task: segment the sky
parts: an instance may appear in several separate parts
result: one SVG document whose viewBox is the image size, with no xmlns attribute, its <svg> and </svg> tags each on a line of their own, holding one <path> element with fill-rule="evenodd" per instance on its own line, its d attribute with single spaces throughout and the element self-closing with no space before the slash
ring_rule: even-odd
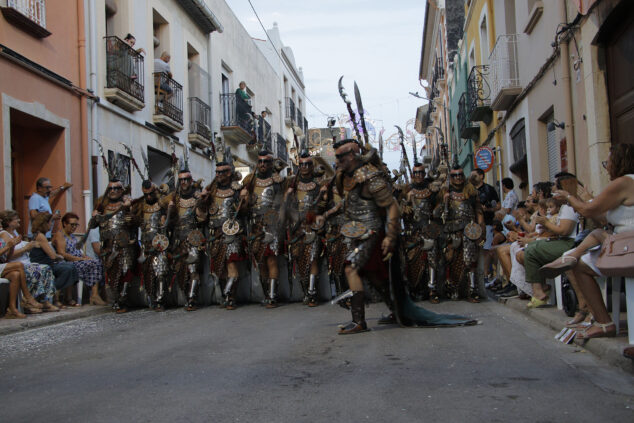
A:
<svg viewBox="0 0 634 423">
<path fill-rule="evenodd" d="M 426 102 L 410 95 L 409 92 L 425 93 L 418 79 L 425 5 L 423 0 L 319 0 L 301 1 L 279 0 L 250 0 L 265 28 L 271 29 L 275 21 L 278 25 L 282 42 L 293 50 L 297 67 L 303 67 L 306 95 L 320 111 L 306 101 L 306 115 L 310 127 L 326 127 L 327 116 L 347 116 L 346 108 L 338 93 L 337 84 L 340 76 L 344 75 L 343 84 L 354 109 L 354 80 L 359 85 L 366 116 L 377 130 L 384 129 L 383 140 L 397 140 L 395 125 L 399 125 L 406 133 L 406 139 L 414 135 L 413 123 L 417 107 Z M 253 38 L 267 38 L 247 0 L 225 0 Z M 401 155 L 400 150 L 390 152 L 386 146 L 384 157 L 390 168 L 398 168 Z M 411 147 L 407 153 L 412 163 Z M 421 142 L 419 133 L 417 142 Z"/>
</svg>

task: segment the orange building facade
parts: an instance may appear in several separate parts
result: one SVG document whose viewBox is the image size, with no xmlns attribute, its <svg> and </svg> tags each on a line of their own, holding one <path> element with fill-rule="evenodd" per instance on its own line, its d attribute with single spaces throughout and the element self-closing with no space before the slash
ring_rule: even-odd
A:
<svg viewBox="0 0 634 423">
<path fill-rule="evenodd" d="M 86 222 L 84 214 L 84 196 L 90 196 L 89 156 L 87 150 L 87 101 L 91 101 L 92 95 L 84 90 L 86 77 L 85 37 L 83 0 L 8 0 L 0 4 L 0 122 L 0 159 L 3 164 L 0 180 L 4 190 L 0 196 L 0 209 L 16 209 L 23 220 L 22 232 L 26 234 L 29 197 L 35 190 L 38 177 L 48 177 L 55 188 L 68 181 L 74 186 L 64 194 L 56 207 L 63 213 L 71 210 L 80 215 L 82 222 Z"/>
</svg>

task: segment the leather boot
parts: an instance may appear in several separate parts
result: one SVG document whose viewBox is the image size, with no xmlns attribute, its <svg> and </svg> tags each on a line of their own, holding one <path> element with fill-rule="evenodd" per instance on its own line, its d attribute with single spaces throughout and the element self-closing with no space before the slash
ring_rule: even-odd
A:
<svg viewBox="0 0 634 423">
<path fill-rule="evenodd" d="M 160 312 L 165 311 L 164 304 L 164 283 L 162 279 L 161 279 L 158 284 L 158 292 L 155 303 L 155 307 L 154 310 L 158 312 Z"/>
<path fill-rule="evenodd" d="M 195 300 L 197 295 L 198 281 L 197 279 L 192 279 L 191 284 L 190 291 L 188 297 L 186 307 L 185 306 L 186 311 L 195 311 L 197 308 L 195 304 Z"/>
<path fill-rule="evenodd" d="M 364 332 L 368 330 L 365 318 L 365 300 L 363 291 L 355 291 L 351 298 L 351 307 L 352 321 L 343 327 L 340 328 L 339 333 L 340 335 L 353 334 Z"/>
<path fill-rule="evenodd" d="M 316 283 L 317 275 L 310 274 L 309 280 L 308 295 L 308 306 L 311 307 L 316 307 L 318 304 L 316 290 Z"/>
<path fill-rule="evenodd" d="M 478 288 L 475 277 L 475 272 L 471 271 L 469 273 L 468 271 L 469 283 L 469 291 L 470 295 L 469 296 L 468 301 L 472 303 L 480 303 L 481 301 Z"/>
<path fill-rule="evenodd" d="M 229 277 L 226 284 L 224 293 L 224 302 L 226 310 L 233 310 L 236 308 L 234 296 L 235 291 L 237 287 L 238 277 Z"/>
<path fill-rule="evenodd" d="M 429 294 L 429 299 L 430 303 L 434 304 L 438 304 L 440 301 L 439 296 L 436 285 L 436 278 L 435 269 L 430 267 L 429 270 L 429 280 L 428 284 Z"/>
<path fill-rule="evenodd" d="M 268 298 L 266 302 L 266 308 L 272 309 L 278 307 L 277 300 L 276 301 L 277 295 L 277 279 L 273 278 L 269 279 L 269 287 Z"/>
<path fill-rule="evenodd" d="M 113 308 L 113 310 L 114 308 L 116 313 L 125 313 L 128 311 L 127 306 L 127 293 L 129 285 L 129 283 L 125 282 L 119 296 L 118 300 L 114 302 Z"/>
</svg>

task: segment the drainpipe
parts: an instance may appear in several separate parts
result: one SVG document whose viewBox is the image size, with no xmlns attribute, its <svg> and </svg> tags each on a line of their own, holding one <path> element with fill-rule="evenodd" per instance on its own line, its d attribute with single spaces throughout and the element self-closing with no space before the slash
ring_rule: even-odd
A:
<svg viewBox="0 0 634 423">
<path fill-rule="evenodd" d="M 561 52 L 562 82 L 564 94 L 565 134 L 566 138 L 567 154 L 568 172 L 576 174 L 576 162 L 574 132 L 574 120 L 572 106 L 572 95 L 571 80 L 569 62 L 570 58 L 569 51 L 569 39 L 560 44 Z M 560 0 L 560 8 L 561 22 L 568 23 L 566 5 L 566 0 Z"/>
<path fill-rule="evenodd" d="M 80 149 L 80 156 L 85 158 L 81 161 L 82 183 L 82 193 L 85 203 L 86 195 L 90 196 L 90 181 L 89 162 L 86 158 L 87 154 L 87 150 L 89 143 L 88 139 L 87 123 L 88 119 L 87 114 L 87 98 L 83 95 L 80 100 L 80 122 L 81 132 Z M 79 73 L 79 87 L 85 90 L 86 86 L 86 37 L 84 0 L 76 0 L 77 10 L 77 19 L 79 39 L 78 39 Z M 90 216 L 90 211 L 85 209 L 84 222 L 87 222 Z"/>
<path fill-rule="evenodd" d="M 95 95 L 97 94 L 97 56 L 98 52 L 97 47 L 97 30 L 96 7 L 94 1 L 88 0 L 89 14 L 90 42 L 90 87 Z M 87 142 L 87 149 L 85 157 L 86 163 L 92 164 L 92 140 L 97 138 L 98 128 L 98 116 L 97 101 L 93 101 L 91 105 L 91 129 L 90 138 Z M 90 191 L 93 185 L 92 176 L 92 172 L 89 171 L 90 189 L 84 190 L 84 206 L 87 220 L 91 216 L 93 200 L 93 193 Z"/>
</svg>

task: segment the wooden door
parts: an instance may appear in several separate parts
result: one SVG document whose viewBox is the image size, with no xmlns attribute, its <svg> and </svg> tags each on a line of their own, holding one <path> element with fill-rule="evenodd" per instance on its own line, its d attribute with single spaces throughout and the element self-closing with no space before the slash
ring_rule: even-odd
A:
<svg viewBox="0 0 634 423">
<path fill-rule="evenodd" d="M 634 143 L 634 9 L 630 9 L 628 18 L 615 28 L 606 41 L 606 66 L 611 129 L 611 137 L 612 143 Z"/>
</svg>

